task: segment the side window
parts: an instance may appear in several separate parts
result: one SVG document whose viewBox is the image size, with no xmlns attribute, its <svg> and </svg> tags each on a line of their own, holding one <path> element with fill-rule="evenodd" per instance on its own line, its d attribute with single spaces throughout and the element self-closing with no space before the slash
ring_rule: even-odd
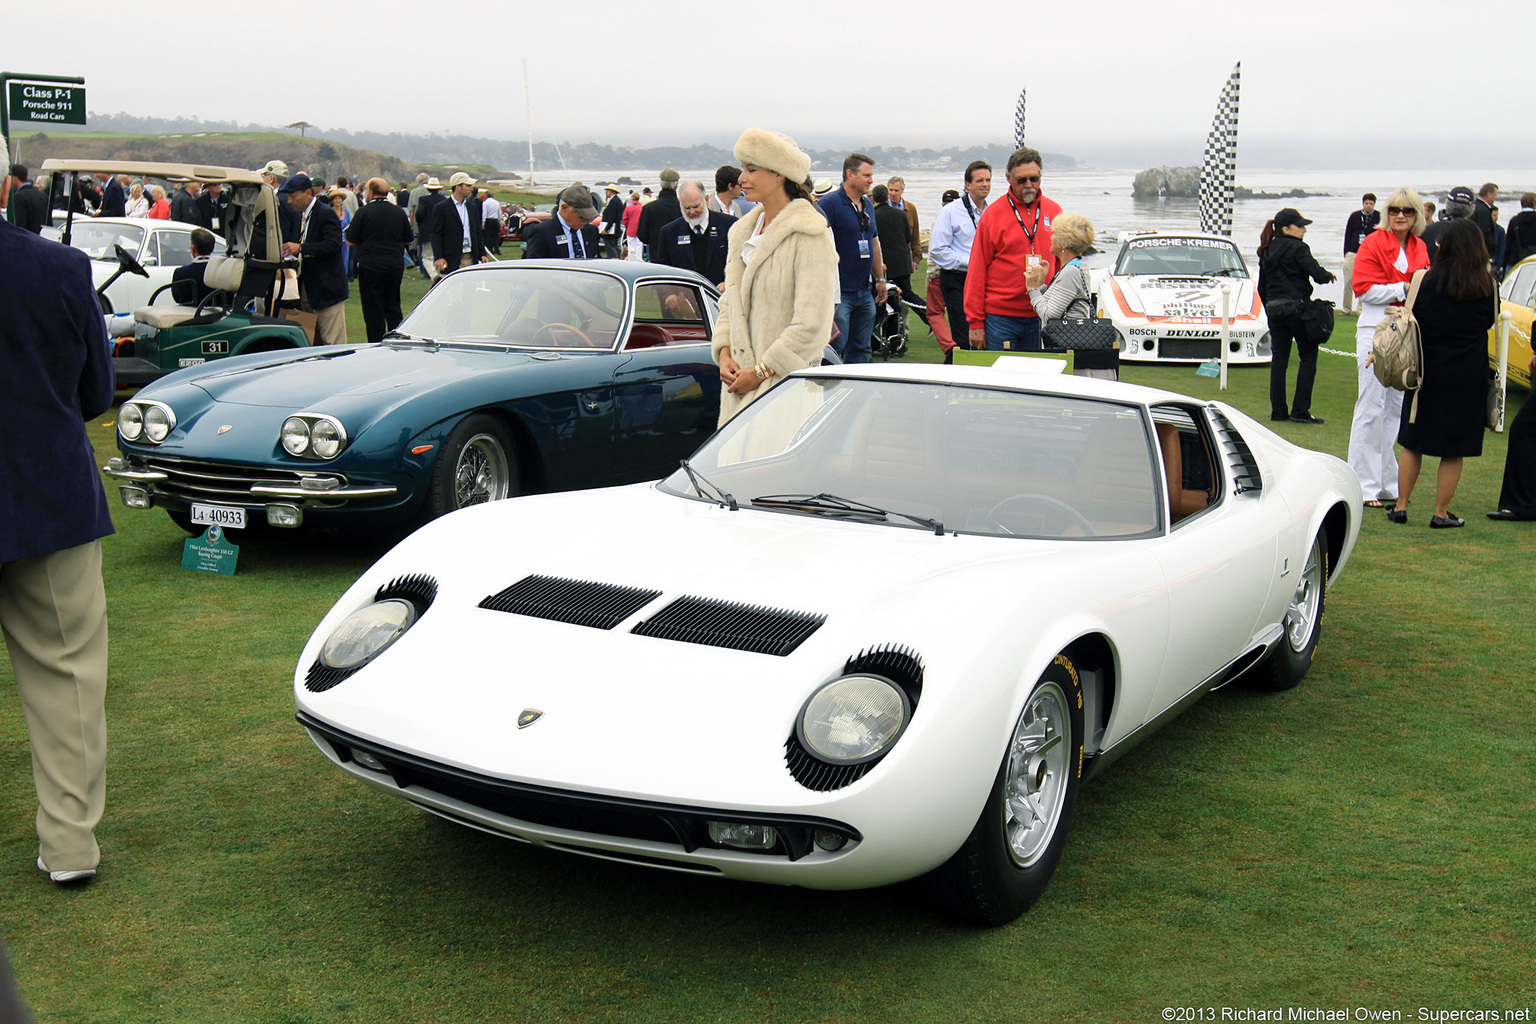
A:
<svg viewBox="0 0 1536 1024">
<path fill-rule="evenodd" d="M 637 325 L 654 324 L 664 327 L 671 342 L 695 342 L 708 340 L 710 336 L 710 323 L 703 293 L 693 285 L 669 282 L 640 284 L 635 288 L 635 321 Z"/>
<path fill-rule="evenodd" d="M 1530 264 L 1523 267 L 1513 279 L 1505 297 L 1514 303 L 1528 307 L 1534 306 L 1533 295 L 1536 295 L 1536 264 Z"/>
<path fill-rule="evenodd" d="M 1159 405 L 1151 410 L 1161 453 L 1172 524 L 1176 527 L 1184 520 L 1219 502 L 1218 471 L 1213 456 L 1215 449 L 1200 410 L 1174 405 Z"/>
<path fill-rule="evenodd" d="M 161 266 L 181 266 L 192 262 L 193 257 L 190 244 L 190 234 L 183 232 L 162 231 L 154 233 L 159 245 L 159 261 Z"/>
<path fill-rule="evenodd" d="M 143 244 L 143 250 L 139 257 L 141 265 L 148 267 L 162 265 L 159 256 L 159 242 L 160 232 L 148 232 Z"/>
</svg>

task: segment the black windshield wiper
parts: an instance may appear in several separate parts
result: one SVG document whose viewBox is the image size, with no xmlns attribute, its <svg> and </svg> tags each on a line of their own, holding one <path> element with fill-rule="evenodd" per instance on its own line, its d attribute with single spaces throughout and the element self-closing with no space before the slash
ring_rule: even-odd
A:
<svg viewBox="0 0 1536 1024">
<path fill-rule="evenodd" d="M 887 518 L 894 516 L 928 527 L 941 536 L 944 532 L 942 523 L 937 520 L 882 508 L 827 493 L 823 492 L 815 494 L 781 494 L 760 496 L 752 499 L 751 504 L 758 507 L 787 509 L 820 513 L 840 518 L 847 517 L 869 517 Z"/>
<path fill-rule="evenodd" d="M 708 498 L 705 488 L 706 486 L 719 497 L 713 500 L 732 511 L 736 511 L 740 508 L 733 496 L 708 480 L 693 468 L 688 459 L 682 459 L 679 463 L 688 476 L 698 494 L 702 497 Z"/>
<path fill-rule="evenodd" d="M 1223 268 L 1216 270 L 1202 273 L 1201 277 L 1215 277 L 1232 275 L 1235 276 L 1241 273 L 1246 276 L 1245 272 L 1240 271 L 1236 268 Z"/>
</svg>

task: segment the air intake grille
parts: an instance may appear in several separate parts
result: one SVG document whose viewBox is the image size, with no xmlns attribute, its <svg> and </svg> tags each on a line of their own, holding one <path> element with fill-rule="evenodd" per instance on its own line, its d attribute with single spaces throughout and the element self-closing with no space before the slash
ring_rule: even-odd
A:
<svg viewBox="0 0 1536 1024">
<path fill-rule="evenodd" d="M 879 760 L 849 765 L 833 765 L 815 758 L 804 749 L 792 733 L 785 746 L 786 764 L 793 778 L 807 789 L 818 792 L 826 792 L 841 789 L 855 782 L 877 764 Z"/>
<path fill-rule="evenodd" d="M 1262 477 L 1256 460 L 1250 448 L 1228 418 L 1214 406 L 1209 406 L 1209 412 L 1218 432 L 1218 437 L 1226 454 L 1229 470 L 1233 480 L 1235 493 L 1240 494 L 1251 492 L 1257 495 L 1263 488 Z"/>
<path fill-rule="evenodd" d="M 478 606 L 486 609 L 541 618 L 602 629 L 611 629 L 658 596 L 661 591 L 537 575 L 531 575 L 483 601 Z"/>
<path fill-rule="evenodd" d="M 698 644 L 783 656 L 790 654 L 825 621 L 825 616 L 696 597 L 683 597 L 673 602 L 648 620 L 640 623 L 632 630 L 636 634 Z"/>
</svg>

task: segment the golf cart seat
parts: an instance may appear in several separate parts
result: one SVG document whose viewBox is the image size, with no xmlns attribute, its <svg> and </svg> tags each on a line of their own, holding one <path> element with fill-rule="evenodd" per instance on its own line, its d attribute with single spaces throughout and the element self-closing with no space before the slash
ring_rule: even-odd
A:
<svg viewBox="0 0 1536 1024">
<path fill-rule="evenodd" d="M 226 292 L 232 295 L 237 293 L 243 277 L 244 259 L 216 255 L 209 258 L 204 271 L 204 285 L 212 290 Z M 134 314 L 135 321 L 158 329 L 162 329 L 185 323 L 199 314 L 199 305 L 154 305 L 152 296 L 151 304 L 137 309 Z M 173 286 L 167 285 L 156 291 L 156 296 Z"/>
</svg>

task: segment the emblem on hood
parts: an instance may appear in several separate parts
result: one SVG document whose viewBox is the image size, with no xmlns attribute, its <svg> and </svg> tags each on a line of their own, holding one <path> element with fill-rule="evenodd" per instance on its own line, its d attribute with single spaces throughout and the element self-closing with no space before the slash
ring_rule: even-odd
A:
<svg viewBox="0 0 1536 1024">
<path fill-rule="evenodd" d="M 225 425 L 220 425 L 217 430 L 217 434 L 221 435 L 226 432 L 232 429 L 232 425 L 227 424 Z"/>
<path fill-rule="evenodd" d="M 543 710 L 527 708 L 522 711 L 517 720 L 517 727 L 520 729 L 526 728 L 536 722 L 543 714 Z"/>
</svg>

